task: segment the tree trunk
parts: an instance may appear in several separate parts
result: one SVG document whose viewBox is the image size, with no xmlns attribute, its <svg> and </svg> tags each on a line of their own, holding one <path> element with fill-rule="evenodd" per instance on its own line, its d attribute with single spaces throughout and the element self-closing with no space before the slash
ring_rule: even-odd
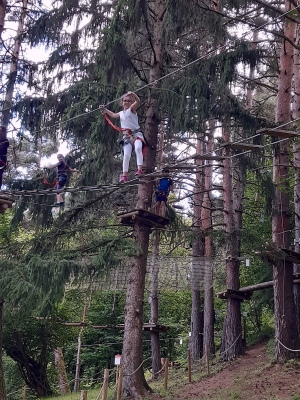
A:
<svg viewBox="0 0 300 400">
<path fill-rule="evenodd" d="M 2 354 L 2 323 L 3 317 L 2 319 L 3 313 L 3 306 L 4 302 L 3 298 L 0 298 L 0 399 L 2 400 L 6 400 L 7 397 L 6 396 L 5 384 L 3 367 Z"/>
<path fill-rule="evenodd" d="M 151 318 L 150 322 L 154 324 L 158 324 L 158 287 L 159 265 L 159 256 L 160 234 L 159 230 L 155 230 L 153 236 L 153 242 L 152 244 L 153 248 L 151 268 L 151 291 L 150 295 L 151 307 Z M 151 342 L 152 368 L 152 379 L 154 380 L 158 378 L 158 373 L 162 367 L 161 362 L 160 345 L 159 336 L 159 332 L 152 331 L 150 332 Z M 160 168 L 162 167 L 163 157 L 164 135 L 164 126 L 160 123 L 159 136 L 159 145 L 157 157 L 157 167 Z"/>
<path fill-rule="evenodd" d="M 196 162 L 200 168 L 196 173 L 196 177 L 194 189 L 194 203 L 193 207 L 194 211 L 193 224 L 192 260 L 191 283 L 191 296 L 192 300 L 191 321 L 191 326 L 190 349 L 192 362 L 200 359 L 202 355 L 203 345 L 203 317 L 200 287 L 200 282 L 203 282 L 204 272 L 204 248 L 202 238 L 201 208 L 203 199 L 203 181 L 204 183 L 203 174 L 202 161 L 196 158 Z M 197 146 L 196 151 L 197 155 L 203 155 L 203 138 L 197 137 Z"/>
<path fill-rule="evenodd" d="M 298 354 L 290 351 L 286 348 L 295 349 L 299 348 L 299 340 L 297 330 L 295 330 L 295 307 L 293 295 L 293 264 L 282 259 L 274 263 L 273 270 L 274 293 L 275 335 L 275 356 L 276 360 L 285 360 L 299 356 Z M 288 141 L 282 141 L 275 146 L 273 152 L 273 177 L 275 188 L 275 196 L 273 201 L 272 218 L 272 229 L 273 241 L 277 249 L 290 247 L 290 223 L 289 219 L 290 215 L 289 204 L 289 154 Z M 291 88 L 293 68 L 293 46 L 287 41 L 283 39 L 280 57 L 280 70 L 278 82 L 278 92 L 276 110 L 276 123 L 281 123 L 290 121 L 291 94 Z M 295 30 L 296 26 L 293 22 L 286 20 L 284 27 L 284 35 L 292 41 L 295 41 Z M 290 1 L 286 1 L 285 6 L 286 12 L 294 8 Z"/>
<path fill-rule="evenodd" d="M 80 377 L 80 357 L 81 351 L 82 337 L 84 329 L 82 326 L 79 332 L 78 339 L 77 353 L 76 362 L 76 367 L 74 383 L 74 392 L 78 392 L 79 391 Z M 87 300 L 85 295 L 84 300 L 84 306 L 83 311 L 82 322 L 85 322 L 87 310 Z"/>
<path fill-rule="evenodd" d="M 29 388 L 33 390 L 38 398 L 46 397 L 52 394 L 52 392 L 48 381 L 47 374 L 47 360 L 45 357 L 45 350 L 47 346 L 43 339 L 43 349 L 39 358 L 39 362 L 29 356 L 24 348 L 22 341 L 19 337 L 17 333 L 14 333 L 14 340 L 16 345 L 12 347 L 8 347 L 6 350 L 7 355 L 17 362 L 20 372 L 26 384 Z M 41 329 L 45 329 L 42 326 Z"/>
<path fill-rule="evenodd" d="M 139 250 L 139 255 L 133 257 L 129 274 L 127 280 L 127 287 L 125 311 L 124 332 L 122 359 L 124 370 L 123 393 L 136 399 L 140 399 L 145 396 L 150 388 L 147 383 L 144 376 L 142 364 L 142 340 L 143 306 L 146 268 L 149 242 L 150 227 L 139 222 L 135 222 L 133 229 L 133 239 Z M 166 6 L 164 0 L 157 0 L 151 3 L 153 25 L 152 34 L 152 54 L 149 75 L 149 81 L 153 83 L 153 88 L 158 89 L 160 85 L 159 79 L 163 76 L 163 49 L 162 28 Z M 148 144 L 144 162 L 143 168 L 146 173 L 154 171 L 157 144 L 159 120 L 157 112 L 156 90 L 150 90 L 146 106 L 145 137 Z M 147 209 L 151 208 L 153 189 L 153 183 L 151 179 L 147 182 L 140 183 L 138 189 L 138 195 L 137 208 Z"/>
<path fill-rule="evenodd" d="M 63 356 L 62 349 L 63 348 L 58 348 L 54 350 L 55 365 L 58 377 L 58 383 L 60 391 L 61 394 L 65 394 L 70 393 L 70 390 L 67 375 Z"/>
<path fill-rule="evenodd" d="M 151 318 L 150 322 L 154 324 L 158 324 L 158 285 L 159 263 L 159 253 L 160 233 L 158 230 L 154 231 L 153 242 L 152 267 L 151 265 L 151 292 L 150 296 L 151 306 Z M 161 358 L 160 349 L 159 332 L 150 331 L 151 341 L 152 368 L 152 379 L 158 378 L 158 373 L 161 369 Z"/>
<path fill-rule="evenodd" d="M 223 161 L 224 171 L 223 181 L 224 201 L 224 217 L 226 236 L 226 288 L 231 289 L 238 290 L 240 286 L 239 277 L 239 238 L 235 226 L 233 204 L 233 184 L 231 158 L 227 158 Z M 242 329 L 241 324 L 240 301 L 229 297 L 227 300 L 226 314 L 224 322 L 221 348 L 222 358 L 225 361 L 234 359 L 243 353 L 242 342 Z M 230 137 L 228 122 L 224 122 L 222 129 L 222 137 L 224 142 L 228 142 Z M 225 148 L 223 152 L 224 157 L 229 157 L 229 149 Z"/>
<path fill-rule="evenodd" d="M 295 219 L 295 251 L 300 252 L 300 145 L 299 141 L 295 141 L 293 145 L 294 167 L 294 197 Z M 292 115 L 293 119 L 300 119 L 300 53 L 299 49 L 294 49 L 294 63 L 293 67 L 294 81 L 294 100 L 292 106 Z M 294 300 L 296 309 L 295 318 L 298 330 L 298 335 L 300 335 L 300 285 L 294 284 L 293 288 L 294 294 Z M 297 24 L 296 31 L 296 41 L 295 43 L 298 47 L 300 44 L 300 24 Z M 294 264 L 294 274 L 300 276 L 300 264 Z"/>
<path fill-rule="evenodd" d="M 21 46 L 21 36 L 23 32 L 24 28 L 24 21 L 26 16 L 27 10 L 27 4 L 28 4 L 27 0 L 23 0 L 23 4 L 18 24 L 17 32 L 11 61 L 9 78 L 8 81 L 4 103 L 2 111 L 2 124 L 7 127 L 10 117 L 10 111 L 12 103 L 14 88 L 16 80 L 19 55 L 20 50 Z"/>
<path fill-rule="evenodd" d="M 210 196 L 211 195 L 213 168 L 211 162 L 207 160 L 204 171 L 204 189 L 205 189 L 203 202 L 203 206 L 201 213 L 202 226 L 205 238 L 205 264 L 204 287 L 204 317 L 203 340 L 203 348 L 208 350 L 210 354 L 214 354 L 215 350 L 214 343 L 214 310 L 213 287 L 213 268 L 211 260 L 213 250 L 213 246 L 211 234 L 212 217 L 211 212 L 212 204 Z M 207 150 L 207 154 L 212 154 L 213 148 L 214 120 L 209 120 L 209 128 Z"/>
<path fill-rule="evenodd" d="M 3 173 L 6 167 L 7 159 L 7 150 L 9 146 L 9 143 L 7 137 L 7 131 L 6 127 L 2 126 L 0 126 L 0 191 L 1 189 L 1 188 L 3 180 Z"/>
<path fill-rule="evenodd" d="M 2 33 L 4 29 L 4 25 L 6 12 L 7 1 L 5 0 L 0 0 L 0 39 L 2 39 Z"/>
<path fill-rule="evenodd" d="M 253 94 L 255 73 L 255 66 L 250 66 L 249 77 L 249 81 L 247 85 L 246 98 L 246 109 L 251 109 L 253 105 Z M 253 41 L 251 45 L 252 50 L 257 48 L 258 33 L 258 30 L 257 29 L 253 31 Z"/>
</svg>

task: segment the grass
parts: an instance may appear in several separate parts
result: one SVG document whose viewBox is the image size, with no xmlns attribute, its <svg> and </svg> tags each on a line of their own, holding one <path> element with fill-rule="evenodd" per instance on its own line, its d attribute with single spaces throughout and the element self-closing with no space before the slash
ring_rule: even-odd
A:
<svg viewBox="0 0 300 400">
<path fill-rule="evenodd" d="M 80 400 L 80 395 L 81 395 L 80 391 L 78 391 L 80 392 L 63 395 L 48 397 L 43 398 L 43 400 L 49 399 L 50 400 Z M 96 389 L 94 389 L 88 390 L 87 399 L 88 400 L 96 400 L 96 399 L 100 400 L 102 399 L 100 391 L 102 389 L 100 388 Z M 114 389 L 110 389 L 109 388 L 107 400 L 112 400 L 114 397 L 114 393 L 115 393 Z"/>
</svg>

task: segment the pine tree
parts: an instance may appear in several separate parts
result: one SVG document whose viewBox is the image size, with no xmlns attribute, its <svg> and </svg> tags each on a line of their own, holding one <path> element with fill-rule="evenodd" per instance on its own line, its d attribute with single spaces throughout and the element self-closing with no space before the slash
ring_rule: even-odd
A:
<svg viewBox="0 0 300 400">
<path fill-rule="evenodd" d="M 293 270 L 292 265 L 289 261 L 285 260 L 276 259 L 273 266 L 274 294 L 275 332 L 276 341 L 275 344 L 275 358 L 278 360 L 286 360 L 296 355 L 288 349 L 295 349 L 299 347 L 299 339 L 297 330 L 295 330 L 295 307 L 293 295 Z M 275 245 L 275 249 L 288 248 L 290 244 L 289 197 L 289 147 L 287 141 L 281 141 L 274 145 L 273 162 L 273 176 L 275 187 L 275 195 L 273 203 L 272 228 L 272 237 Z M 282 42 L 280 57 L 278 84 L 278 91 L 276 111 L 276 123 L 281 124 L 290 121 L 291 90 L 293 67 L 293 45 L 291 44 L 295 39 L 295 30 L 296 26 L 294 22 L 285 21 L 284 26 L 284 38 Z M 290 1 L 285 1 L 285 7 L 286 11 L 292 10 L 294 7 Z"/>
</svg>

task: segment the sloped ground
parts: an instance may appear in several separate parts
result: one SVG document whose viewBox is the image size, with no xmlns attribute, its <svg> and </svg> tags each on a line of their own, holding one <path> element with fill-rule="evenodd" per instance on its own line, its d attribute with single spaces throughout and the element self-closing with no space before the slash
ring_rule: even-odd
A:
<svg viewBox="0 0 300 400">
<path fill-rule="evenodd" d="M 223 370 L 213 376 L 204 378 L 199 381 L 188 384 L 173 392 L 171 386 L 169 389 L 169 394 L 166 398 L 174 400 L 202 400 L 206 399 L 221 400 L 300 400 L 300 362 L 292 361 L 285 364 L 281 364 L 273 363 L 267 355 L 266 347 L 266 343 L 260 343 L 250 348 L 247 348 L 244 356 L 233 362 L 225 365 Z"/>
</svg>

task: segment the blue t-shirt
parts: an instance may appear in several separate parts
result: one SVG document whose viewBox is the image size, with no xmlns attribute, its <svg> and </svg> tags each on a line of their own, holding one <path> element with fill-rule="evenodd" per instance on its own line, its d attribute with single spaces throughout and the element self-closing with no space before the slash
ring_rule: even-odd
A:
<svg viewBox="0 0 300 400">
<path fill-rule="evenodd" d="M 172 179 L 168 178 L 162 178 L 160 181 L 158 188 L 158 190 L 164 191 L 167 195 L 169 192 L 169 190 L 172 185 L 173 184 Z"/>
</svg>

